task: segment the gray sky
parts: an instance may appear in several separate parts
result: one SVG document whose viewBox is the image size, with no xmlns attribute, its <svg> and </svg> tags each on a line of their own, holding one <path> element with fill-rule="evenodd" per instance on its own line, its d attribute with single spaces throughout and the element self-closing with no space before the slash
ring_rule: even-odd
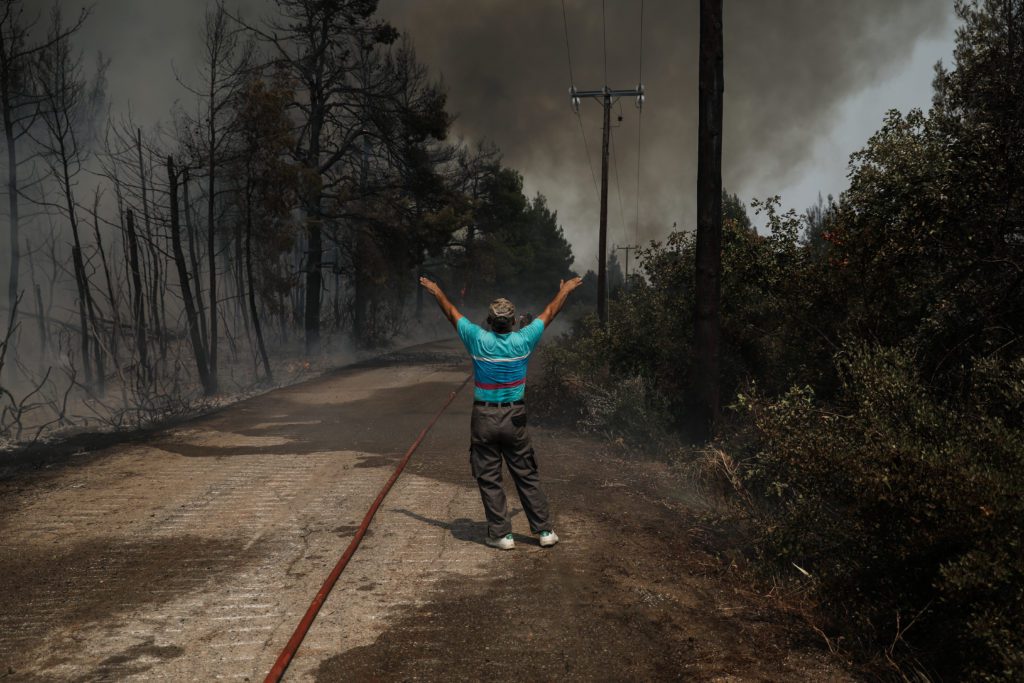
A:
<svg viewBox="0 0 1024 683">
<path fill-rule="evenodd" d="M 784 205 L 803 210 L 820 192 L 837 194 L 844 190 L 847 158 L 877 129 L 887 108 L 928 107 L 932 67 L 939 58 L 949 63 L 955 25 L 949 0 L 725 0 L 725 118 L 723 170 L 725 187 L 745 200 L 781 193 Z M 569 78 L 561 2 L 551 0 L 381 0 L 380 13 L 413 37 L 421 60 L 445 78 L 451 110 L 459 115 L 453 131 L 471 140 L 487 137 L 501 146 L 507 163 L 523 172 L 528 192 L 545 194 L 574 246 L 578 269 L 594 267 L 599 203 L 579 127 L 568 101 Z M 673 224 L 689 228 L 695 221 L 698 1 L 648 0 L 644 4 L 643 80 L 648 94 L 641 124 L 639 229 L 636 225 L 638 113 L 631 100 L 621 102 L 622 123 L 613 132 L 615 159 L 610 173 L 609 242 L 620 243 L 663 237 Z M 99 0 L 79 42 L 87 54 L 101 48 L 112 60 L 108 75 L 115 111 L 131 106 L 141 124 L 164 119 L 176 98 L 188 106 L 188 96 L 173 79 L 172 62 L 188 77 L 200 53 L 204 0 Z M 602 3 L 595 0 L 565 0 L 574 80 L 579 89 L 601 88 L 605 80 L 602 47 Z M 633 88 L 639 79 L 640 1 L 607 1 L 607 83 L 613 88 Z M 580 113 L 594 169 L 600 180 L 600 105 L 584 100 Z M 266 0 L 244 0 L 250 17 Z M 61 0 L 69 15 L 82 3 Z"/>
</svg>

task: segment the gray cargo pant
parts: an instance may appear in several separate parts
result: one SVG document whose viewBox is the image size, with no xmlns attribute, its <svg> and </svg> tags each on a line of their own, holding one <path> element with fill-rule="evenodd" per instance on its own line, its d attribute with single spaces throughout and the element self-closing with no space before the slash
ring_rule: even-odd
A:
<svg viewBox="0 0 1024 683">
<path fill-rule="evenodd" d="M 541 488 L 534 452 L 527 429 L 527 413 L 525 405 L 499 406 L 474 405 L 471 422 L 471 437 L 470 460 L 472 472 L 479 486 L 488 526 L 488 534 L 495 539 L 511 532 L 511 522 L 508 516 L 506 498 L 502 484 L 502 455 L 514 481 L 521 503 L 533 534 L 551 530 L 550 513 L 547 497 Z"/>
</svg>

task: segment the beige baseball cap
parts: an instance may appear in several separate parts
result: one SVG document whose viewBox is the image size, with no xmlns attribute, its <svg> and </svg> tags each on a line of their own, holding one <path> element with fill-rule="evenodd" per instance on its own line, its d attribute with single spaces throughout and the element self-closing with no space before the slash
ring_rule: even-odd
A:
<svg viewBox="0 0 1024 683">
<path fill-rule="evenodd" d="M 496 318 L 514 319 L 515 313 L 515 307 L 512 302 L 505 298 L 498 298 L 490 303 L 489 308 L 489 313 L 491 317 Z"/>
</svg>

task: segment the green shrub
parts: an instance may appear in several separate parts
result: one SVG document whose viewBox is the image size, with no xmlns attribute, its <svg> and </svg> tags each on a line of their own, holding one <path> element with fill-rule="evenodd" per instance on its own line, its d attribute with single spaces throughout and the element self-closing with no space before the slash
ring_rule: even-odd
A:
<svg viewBox="0 0 1024 683">
<path fill-rule="evenodd" d="M 639 374 L 613 377 L 603 356 L 602 343 L 607 338 L 592 319 L 587 319 L 580 324 L 587 332 L 580 331 L 565 344 L 544 348 L 542 360 L 544 371 L 530 389 L 531 404 L 536 406 L 538 414 L 566 421 L 583 430 L 646 448 L 656 448 L 666 439 L 671 419 L 667 402 L 648 377 Z"/>
<path fill-rule="evenodd" d="M 808 388 L 795 388 L 775 400 L 741 396 L 740 405 L 752 414 L 758 437 L 744 459 L 748 487 L 760 500 L 758 548 L 775 567 L 801 566 L 812 574 L 824 609 L 835 631 L 904 665 L 975 680 L 1020 680 L 1024 675 L 1024 498 L 1024 431 L 1008 408 L 1024 406 L 1024 361 L 979 363 L 971 374 L 978 390 L 956 403 L 937 399 L 919 376 L 913 353 L 903 349 L 851 346 L 837 357 L 841 388 L 831 405 L 820 404 Z"/>
<path fill-rule="evenodd" d="M 623 382 L 635 382 L 646 406 L 662 412 L 668 425 L 685 428 L 689 412 L 691 348 L 693 327 L 695 238 L 693 232 L 674 232 L 662 243 L 653 243 L 638 252 L 638 266 L 646 276 L 631 278 L 629 287 L 610 301 L 608 325 L 601 327 L 593 315 L 578 322 L 569 338 L 557 348 L 549 349 L 544 381 L 531 392 L 553 411 L 581 415 L 593 411 L 578 400 L 608 393 L 605 403 L 624 391 Z M 778 198 L 754 205 L 766 213 L 771 232 L 765 237 L 748 228 L 749 222 L 734 218 L 724 220 L 722 306 L 722 396 L 733 396 L 739 387 L 753 381 L 774 392 L 782 391 L 794 381 L 819 378 L 831 368 L 831 348 L 808 320 L 821 324 L 820 316 L 809 316 L 808 296 L 821 294 L 821 288 L 807 285 L 807 254 L 796 244 L 799 221 L 794 213 L 778 214 Z M 575 389 L 582 380 L 597 387 L 585 392 Z M 802 344 L 792 344 L 793 337 L 803 337 Z"/>
</svg>

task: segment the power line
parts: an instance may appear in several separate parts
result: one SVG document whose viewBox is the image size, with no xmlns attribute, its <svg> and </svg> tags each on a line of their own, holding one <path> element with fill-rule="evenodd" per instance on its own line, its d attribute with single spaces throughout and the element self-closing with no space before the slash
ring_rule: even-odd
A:
<svg viewBox="0 0 1024 683">
<path fill-rule="evenodd" d="M 590 155 L 589 148 L 586 137 L 584 128 L 581 117 L 578 111 L 576 115 L 585 148 L 586 155 L 595 191 L 599 195 L 599 191 L 596 176 Z"/>
<path fill-rule="evenodd" d="M 566 11 L 565 4 L 565 0 L 561 0 L 561 4 L 563 19 L 564 34 L 567 54 L 567 60 L 570 79 L 570 92 L 575 92 L 574 80 L 571 57 L 571 52 Z M 599 195 L 597 180 L 589 150 L 589 145 L 586 138 L 585 131 L 578 108 L 575 113 L 583 142 L 593 184 L 595 189 L 595 193 Z"/>
<path fill-rule="evenodd" d="M 598 237 L 598 271 L 597 275 L 598 293 L 597 302 L 598 316 L 603 327 L 606 323 L 608 315 L 607 300 L 607 201 L 610 142 L 610 117 L 612 105 L 622 97 L 636 97 L 636 107 L 641 108 L 644 100 L 643 84 L 638 84 L 636 88 L 627 90 L 609 88 L 607 80 L 607 36 L 606 1 L 602 0 L 602 34 L 605 81 L 601 89 L 585 90 L 577 90 L 573 82 L 570 88 L 570 102 L 579 119 L 579 107 L 583 98 L 599 100 L 602 104 L 603 114 L 602 139 L 602 174 L 600 192 L 600 207 Z M 620 214 L 624 226 L 624 211 L 619 188 Z M 618 171 L 616 166 L 616 180 L 619 187 Z M 568 24 L 563 10 L 563 21 Z"/>
<path fill-rule="evenodd" d="M 639 243 L 638 236 L 639 220 L 640 198 L 641 158 L 642 112 L 642 108 L 638 117 L 637 154 L 636 189 L 636 201 L 634 231 L 634 243 Z"/>
<path fill-rule="evenodd" d="M 644 2 L 641 0 L 640 21 L 640 43 L 639 66 L 639 78 L 638 82 L 642 84 L 643 48 L 643 38 L 644 16 Z M 564 7 L 564 1 L 563 3 L 563 9 Z"/>
<path fill-rule="evenodd" d="M 640 183 L 641 175 L 641 159 L 642 149 L 641 145 L 642 137 L 642 120 L 643 108 L 641 107 L 638 117 L 637 144 L 636 199 L 634 230 L 634 243 L 639 244 L 638 236 L 639 226 L 639 216 L 641 187 Z M 640 21 L 640 31 L 639 76 L 638 83 L 642 84 L 643 62 L 644 8 L 644 1 L 641 0 Z"/>
<path fill-rule="evenodd" d="M 604 81 L 606 85 L 608 81 L 607 74 L 607 52 L 606 29 L 606 4 L 605 0 L 602 0 L 602 34 L 603 50 L 604 72 Z"/>
<path fill-rule="evenodd" d="M 572 67 L 571 54 L 565 7 L 565 0 L 562 0 L 561 4 L 562 10 L 565 41 L 567 53 L 568 67 L 570 79 L 570 87 L 574 86 L 574 80 Z"/>
<path fill-rule="evenodd" d="M 623 208 L 623 187 L 618 180 L 618 155 L 615 154 L 615 133 L 610 133 L 609 138 L 611 141 L 611 161 L 615 168 L 615 194 L 618 195 L 618 219 L 623 223 L 623 238 L 627 238 L 626 229 L 626 212 Z"/>
</svg>

